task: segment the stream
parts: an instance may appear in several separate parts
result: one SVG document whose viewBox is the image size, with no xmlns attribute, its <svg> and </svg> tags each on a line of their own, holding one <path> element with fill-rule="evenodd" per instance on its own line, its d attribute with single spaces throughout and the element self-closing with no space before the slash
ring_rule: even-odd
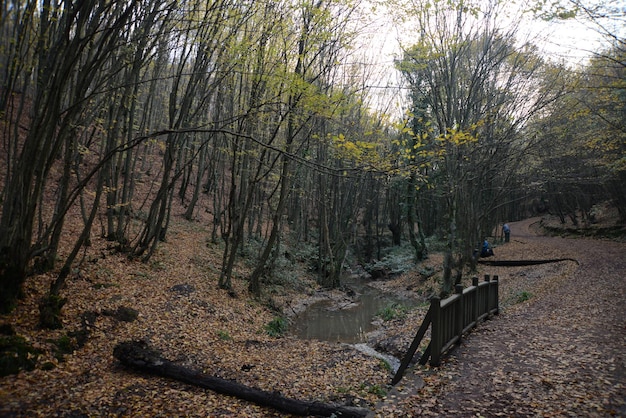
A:
<svg viewBox="0 0 626 418">
<path fill-rule="evenodd" d="M 417 306 L 421 301 L 401 298 L 397 296 L 367 285 L 368 280 L 362 279 L 348 279 L 342 284 L 355 292 L 354 296 L 346 295 L 342 301 L 325 300 L 314 303 L 307 307 L 305 311 L 293 318 L 290 328 L 292 334 L 302 339 L 315 339 L 323 341 L 346 343 L 367 354 L 387 361 L 395 372 L 399 366 L 400 361 L 396 358 L 376 351 L 366 344 L 367 340 L 366 334 L 378 327 L 372 323 L 375 316 L 387 307 L 395 303 L 401 304 L 407 307 Z"/>
</svg>

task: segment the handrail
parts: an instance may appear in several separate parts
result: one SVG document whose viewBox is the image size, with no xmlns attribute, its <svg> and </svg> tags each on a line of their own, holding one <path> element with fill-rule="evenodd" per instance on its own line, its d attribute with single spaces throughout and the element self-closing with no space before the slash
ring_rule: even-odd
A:
<svg viewBox="0 0 626 418">
<path fill-rule="evenodd" d="M 460 343 L 461 339 L 465 335 L 481 321 L 499 313 L 498 275 L 494 276 L 492 280 L 489 275 L 484 275 L 484 282 L 479 283 L 479 279 L 475 276 L 472 280 L 472 286 L 464 289 L 462 285 L 455 285 L 455 294 L 443 300 L 438 297 L 431 298 L 430 307 L 408 350 L 402 360 L 401 364 L 393 378 L 391 384 L 395 385 L 401 380 L 404 372 L 411 361 L 429 326 L 431 326 L 431 340 L 418 362 L 425 365 L 429 357 L 431 366 L 438 366 L 441 360 L 441 356 L 447 352 L 453 344 Z"/>
</svg>

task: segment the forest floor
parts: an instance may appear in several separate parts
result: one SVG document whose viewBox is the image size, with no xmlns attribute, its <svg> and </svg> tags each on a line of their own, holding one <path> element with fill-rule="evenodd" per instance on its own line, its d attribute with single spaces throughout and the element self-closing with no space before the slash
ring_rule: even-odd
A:
<svg viewBox="0 0 626 418">
<path fill-rule="evenodd" d="M 25 286 L 25 297 L 13 313 L 0 317 L 0 324 L 8 324 L 38 350 L 35 369 L 0 378 L 0 416 L 15 417 L 151 416 L 252 417 L 286 416 L 274 410 L 167 379 L 139 374 L 125 369 L 111 355 L 118 341 L 145 340 L 173 361 L 209 374 L 291 398 L 346 404 L 370 409 L 372 417 L 454 416 L 626 416 L 626 309 L 626 242 L 615 240 L 546 236 L 540 232 L 539 219 L 512 223 L 512 241 L 495 247 L 497 260 L 567 258 L 578 260 L 531 266 L 509 267 L 481 266 L 476 275 L 499 275 L 501 313 L 482 323 L 445 357 L 440 367 L 412 366 L 395 388 L 388 385 L 394 373 L 380 360 L 360 352 L 351 345 L 298 339 L 292 336 L 272 337 L 265 331 L 280 310 L 291 311 L 329 294 L 302 280 L 295 289 L 274 287 L 273 293 L 260 302 L 247 296 L 244 265 L 237 270 L 232 294 L 217 289 L 221 248 L 205 239 L 209 235 L 202 223 L 174 222 L 168 237 L 148 264 L 135 262 L 118 253 L 105 240 L 96 240 L 74 271 L 65 289 L 64 328 L 55 331 L 37 329 L 38 302 L 55 276 L 50 273 L 29 278 Z M 406 316 L 385 322 L 370 336 L 371 344 L 400 352 L 408 347 L 428 307 L 411 310 Z M 411 273 L 376 283 L 381 289 L 424 296 L 436 288 L 436 274 L 428 277 L 419 272 L 440 267 L 441 256 L 434 254 Z M 118 314 L 126 307 L 139 312 L 136 321 Z"/>
</svg>

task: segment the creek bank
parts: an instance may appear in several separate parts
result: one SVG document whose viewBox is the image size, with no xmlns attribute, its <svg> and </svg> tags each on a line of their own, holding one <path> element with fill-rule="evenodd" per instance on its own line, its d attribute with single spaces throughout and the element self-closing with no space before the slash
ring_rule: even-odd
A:
<svg viewBox="0 0 626 418">
<path fill-rule="evenodd" d="M 321 302 L 328 303 L 327 310 L 332 311 L 352 308 L 359 303 L 358 299 L 360 295 L 358 288 L 354 283 L 360 282 L 367 287 L 389 295 L 400 302 L 418 300 L 425 302 L 432 296 L 437 294 L 439 285 L 436 276 L 441 270 L 444 255 L 434 252 L 418 265 L 411 262 L 403 267 L 403 272 L 399 273 L 389 271 L 385 274 L 371 274 L 361 269 L 349 272 L 342 281 L 342 287 L 335 289 L 318 288 L 311 290 L 306 294 L 294 295 L 293 299 L 283 302 L 282 312 L 288 319 L 292 320 L 312 305 Z"/>
<path fill-rule="evenodd" d="M 419 327 L 428 304 L 427 299 L 437 287 L 436 279 L 432 273 L 435 268 L 421 266 L 420 270 L 414 267 L 402 275 L 396 276 L 383 275 L 376 279 L 363 275 L 353 275 L 345 278 L 342 288 L 330 290 L 317 290 L 304 297 L 291 300 L 283 311 L 290 321 L 290 334 L 300 339 L 313 339 L 346 344 L 361 352 L 385 361 L 395 373 L 410 343 L 415 331 Z M 390 318 L 384 319 L 380 316 L 381 311 L 391 313 Z M 438 256 L 426 261 L 430 264 L 437 262 Z M 320 329 L 309 329 L 316 327 Z"/>
<path fill-rule="evenodd" d="M 347 278 L 340 290 L 319 291 L 290 305 L 288 315 L 291 324 L 290 328 L 293 334 L 304 339 L 315 339 L 333 342 L 356 343 L 365 342 L 366 334 L 380 327 L 381 323 L 375 319 L 381 314 L 387 315 L 389 320 L 398 315 L 404 315 L 406 311 L 413 307 L 424 303 L 424 299 L 418 293 L 404 289 L 397 291 L 376 286 L 377 281 L 359 278 Z"/>
</svg>

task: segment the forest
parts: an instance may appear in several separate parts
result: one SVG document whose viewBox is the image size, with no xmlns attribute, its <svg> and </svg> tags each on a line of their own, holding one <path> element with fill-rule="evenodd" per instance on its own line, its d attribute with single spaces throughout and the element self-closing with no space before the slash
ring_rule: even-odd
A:
<svg viewBox="0 0 626 418">
<path fill-rule="evenodd" d="M 285 416 L 268 408 L 176 382 L 130 373 L 119 360 L 124 348 L 150 346 L 164 355 L 156 361 L 182 375 L 236 388 L 300 407 L 342 408 L 349 413 L 380 412 L 380 416 L 443 415 L 461 406 L 440 404 L 440 394 L 459 368 L 426 369 L 406 379 L 410 397 L 384 405 L 391 369 L 389 364 L 347 345 L 285 336 L 286 312 L 295 313 L 298 301 L 323 294 L 352 302 L 344 280 L 355 275 L 372 278 L 420 298 L 415 307 L 391 309 L 377 348 L 400 357 L 423 318 L 425 300 L 434 295 L 444 297 L 482 272 L 473 253 L 485 238 L 500 244 L 503 224 L 510 223 L 524 235 L 495 250 L 504 257 L 569 260 L 532 269 L 518 266 L 501 279 L 501 303 L 535 313 L 533 318 L 508 315 L 489 332 L 499 341 L 481 340 L 464 358 L 461 386 L 505 384 L 485 389 L 513 410 L 557 416 L 570 413 L 615 415 L 623 405 L 623 308 L 612 300 L 623 300 L 623 243 L 603 241 L 603 247 L 586 250 L 587 240 L 569 241 L 535 235 L 530 218 L 549 216 L 559 234 L 569 228 L 594 228 L 602 237 L 624 236 L 626 221 L 626 28 L 623 1 L 571 0 L 517 3 L 494 0 L 7 0 L 0 3 L 0 367 L 0 416 Z M 598 42 L 578 46 L 578 58 L 546 48 L 561 43 L 547 31 L 528 31 L 536 25 L 585 28 Z M 486 380 L 491 363 L 479 363 L 483 354 L 508 362 L 502 370 L 540 370 L 529 381 L 500 371 Z M 400 250 L 408 268 L 399 275 L 393 262 Z M 509 356 L 505 345 L 530 344 Z M 482 414 L 484 405 L 471 399 L 469 408 Z M 390 33 L 397 35 L 392 48 L 381 40 Z M 565 312 L 556 328 L 553 308 Z M 532 327 L 538 335 L 517 337 Z M 543 297 L 547 304 L 522 305 Z M 572 364 L 580 374 L 572 382 Z"/>
<path fill-rule="evenodd" d="M 442 290 L 447 293 L 474 262 L 472 251 L 485 236 L 494 236 L 502 223 L 549 211 L 575 223 L 594 223 L 595 204 L 608 201 L 626 222 L 625 39 L 605 19 L 622 14 L 610 1 L 593 10 L 577 1 L 566 2 L 564 8 L 515 12 L 541 14 L 544 20 L 584 18 L 605 41 L 582 65 L 544 55 L 532 37 L 524 36 L 518 20 L 501 2 L 436 1 L 374 2 L 334 0 L 300 1 L 62 1 L 4 1 L 0 13 L 0 205 L 0 310 L 5 314 L 17 306 L 26 278 L 49 271 L 55 277 L 40 308 L 42 326 L 58 326 L 68 278 L 93 239 L 103 239 L 133 261 L 148 263 L 162 241 L 166 241 L 173 216 L 191 222 L 206 218 L 207 242 L 220 246 L 221 260 L 216 286 L 231 291 L 235 266 L 244 259 L 250 262 L 246 277 L 250 294 L 259 298 L 286 256 L 305 258 L 321 287 L 338 288 L 348 260 L 367 267 L 382 259 L 389 248 L 408 242 L 416 262 L 424 258 L 435 240 L 444 252 Z M 365 50 L 377 7 L 388 7 L 390 17 L 409 22 L 413 32 L 393 63 L 402 85 L 392 96 L 401 105 L 380 108 L 371 53 Z"/>
</svg>

